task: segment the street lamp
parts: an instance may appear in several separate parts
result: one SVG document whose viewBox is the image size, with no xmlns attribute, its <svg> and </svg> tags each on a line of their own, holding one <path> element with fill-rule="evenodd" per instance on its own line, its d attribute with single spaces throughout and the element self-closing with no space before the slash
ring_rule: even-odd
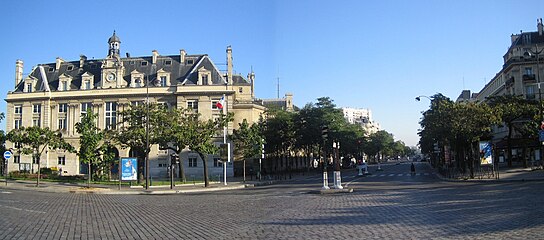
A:
<svg viewBox="0 0 544 240">
<path fill-rule="evenodd" d="M 421 101 L 422 96 L 423 97 L 428 99 L 432 101 L 433 100 L 429 97 L 424 95 L 422 95 L 415 97 L 416 102 L 417 101 Z"/>
<path fill-rule="evenodd" d="M 146 77 L 146 124 L 145 128 L 146 138 L 146 145 L 145 149 L 146 153 L 145 160 L 145 179 L 146 177 L 145 185 L 145 189 L 148 190 L 149 188 L 150 179 L 150 175 L 149 170 L 150 172 L 149 161 L 149 77 Z"/>
<path fill-rule="evenodd" d="M 544 50 L 542 48 L 539 52 L 538 45 L 539 44 L 535 44 L 535 51 L 530 50 L 532 49 L 527 49 L 524 54 L 524 56 L 529 56 L 536 55 L 537 67 L 536 71 L 537 71 L 536 77 L 538 89 L 539 99 L 539 118 L 541 119 L 543 118 L 542 113 L 543 113 L 542 100 L 540 81 L 539 74 L 540 76 L 539 63 L 539 56 Z M 540 159 L 542 162 L 543 151 L 542 153 L 542 148 L 543 147 L 539 147 L 540 155 Z M 541 146 L 544 144 L 544 142 L 542 142 Z"/>
</svg>

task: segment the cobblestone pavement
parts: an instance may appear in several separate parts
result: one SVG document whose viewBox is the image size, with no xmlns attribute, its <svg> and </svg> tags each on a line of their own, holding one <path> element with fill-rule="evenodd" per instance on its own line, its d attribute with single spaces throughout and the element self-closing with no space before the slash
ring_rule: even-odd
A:
<svg viewBox="0 0 544 240">
<path fill-rule="evenodd" d="M 323 195 L 315 193 L 321 188 L 319 181 L 300 181 L 294 183 L 227 191 L 178 195 L 109 195 L 37 192 L 26 190 L 0 190 L 0 239 L 541 239 L 544 232 L 543 187 L 541 182 L 477 183 L 473 182 L 443 182 L 432 175 L 408 176 L 396 174 L 394 178 L 379 177 L 369 178 L 351 178 L 349 186 L 355 189 L 353 193 Z"/>
</svg>

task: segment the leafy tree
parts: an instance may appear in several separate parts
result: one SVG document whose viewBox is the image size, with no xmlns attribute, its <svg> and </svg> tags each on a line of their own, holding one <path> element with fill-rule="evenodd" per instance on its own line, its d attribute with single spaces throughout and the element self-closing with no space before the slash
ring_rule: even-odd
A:
<svg viewBox="0 0 544 240">
<path fill-rule="evenodd" d="M 448 137 L 452 135 L 451 130 L 453 116 L 453 112 L 452 110 L 454 102 L 448 98 L 441 94 L 436 94 L 431 97 L 431 103 L 429 109 L 423 113 L 422 121 L 420 121 L 421 129 L 419 133 L 420 137 L 420 145 L 422 152 L 430 154 L 434 152 L 435 144 L 442 148 L 448 144 Z M 443 160 L 443 156 L 437 159 L 433 158 L 432 160 L 432 164 L 437 164 L 437 161 Z"/>
<path fill-rule="evenodd" d="M 264 130 L 263 130 L 266 141 L 265 151 L 268 153 L 272 153 L 280 159 L 283 157 L 289 159 L 290 153 L 294 146 L 295 140 L 295 135 L 294 124 L 293 119 L 294 113 L 283 110 L 277 109 L 268 109 L 266 113 L 267 114 L 267 118 L 264 125 Z M 291 164 L 288 161 L 288 169 L 290 173 Z"/>
<path fill-rule="evenodd" d="M 512 167 L 512 155 L 511 153 L 512 141 L 514 137 L 514 131 L 517 125 L 518 129 L 526 128 L 526 125 L 534 125 L 533 120 L 538 112 L 538 102 L 533 100 L 527 100 L 521 96 L 507 95 L 503 95 L 501 96 L 494 96 L 487 99 L 489 105 L 497 116 L 499 116 L 501 122 L 508 128 L 507 141 L 507 156 L 508 166 Z"/>
<path fill-rule="evenodd" d="M 138 182 L 140 183 L 143 178 L 145 164 L 144 160 L 146 156 L 148 156 L 151 146 L 160 142 L 162 137 L 161 134 L 161 126 L 163 126 L 165 113 L 167 109 L 159 105 L 151 103 L 153 104 L 133 105 L 130 108 L 119 113 L 121 123 L 115 132 L 113 137 L 123 148 L 129 148 L 134 152 L 139 153 L 138 160 Z"/>
<path fill-rule="evenodd" d="M 385 155 L 391 151 L 394 141 L 393 135 L 384 130 L 382 130 L 377 132 L 370 135 L 370 139 L 368 147 L 366 151 L 368 152 L 366 152 L 369 156 L 378 157 L 377 161 L 380 161 L 383 157 Z"/>
<path fill-rule="evenodd" d="M 207 161 L 206 155 L 215 153 L 218 151 L 218 147 L 214 145 L 213 139 L 217 136 L 219 132 L 227 123 L 233 119 L 233 115 L 229 113 L 228 115 L 221 114 L 218 119 L 212 120 L 214 119 L 202 120 L 200 118 L 200 114 L 195 113 L 191 113 L 184 116 L 182 126 L 184 127 L 180 135 L 184 135 L 187 137 L 186 142 L 188 148 L 192 151 L 196 152 L 201 158 L 203 165 L 205 187 L 209 187 L 209 179 Z"/>
<path fill-rule="evenodd" d="M 76 131 L 80 136 L 80 149 L 77 153 L 82 163 L 86 163 L 88 166 L 88 185 L 90 185 L 91 178 L 97 179 L 98 178 L 103 179 L 106 171 L 109 173 L 111 165 L 116 161 L 111 137 L 113 132 L 109 131 L 102 131 L 97 126 L 97 119 L 98 115 L 89 111 L 84 116 L 80 122 L 76 123 Z M 92 170 L 96 170 L 93 174 Z"/>
<path fill-rule="evenodd" d="M 82 119 L 81 122 L 76 123 L 75 127 L 78 134 L 80 134 L 80 148 L 78 153 L 77 153 L 80 159 L 80 162 L 88 164 L 88 185 L 90 185 L 91 178 L 92 174 L 92 169 L 91 164 L 97 164 L 100 160 L 101 152 L 101 148 L 100 143 L 103 139 L 103 132 L 97 127 L 96 122 L 97 115 L 89 111 Z"/>
<path fill-rule="evenodd" d="M 46 148 L 51 150 L 62 149 L 71 152 L 75 151 L 73 147 L 63 139 L 62 134 L 59 132 L 53 131 L 48 128 L 42 128 L 35 126 L 32 127 L 24 127 L 11 130 L 7 135 L 7 139 L 15 144 L 15 146 L 19 146 L 17 151 L 23 154 L 32 154 L 33 158 L 37 160 L 38 164 L 38 169 L 37 186 L 39 186 L 41 170 L 40 171 L 41 165 L 40 157 Z"/>
<path fill-rule="evenodd" d="M 261 145 L 263 144 L 263 138 L 262 134 L 261 127 L 258 123 L 252 123 L 250 126 L 245 118 L 242 123 L 239 123 L 239 129 L 234 129 L 231 138 L 234 143 L 234 150 L 235 156 L 239 156 L 243 162 L 243 176 L 244 182 L 246 179 L 246 159 L 251 159 L 260 156 L 262 153 Z"/>
</svg>

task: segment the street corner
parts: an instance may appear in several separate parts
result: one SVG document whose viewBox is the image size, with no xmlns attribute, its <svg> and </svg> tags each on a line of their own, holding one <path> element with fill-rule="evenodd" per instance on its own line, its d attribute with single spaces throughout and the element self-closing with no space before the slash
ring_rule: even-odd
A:
<svg viewBox="0 0 544 240">
<path fill-rule="evenodd" d="M 310 193 L 323 195 L 338 194 L 353 193 L 353 188 L 346 188 L 340 189 L 333 188 L 329 189 L 322 189 L 308 192 Z"/>
<path fill-rule="evenodd" d="M 67 191 L 71 193 L 86 194 L 100 194 L 107 193 L 111 192 L 111 189 L 107 188 L 86 187 L 85 187 L 78 187 L 74 188 L 71 188 Z"/>
</svg>

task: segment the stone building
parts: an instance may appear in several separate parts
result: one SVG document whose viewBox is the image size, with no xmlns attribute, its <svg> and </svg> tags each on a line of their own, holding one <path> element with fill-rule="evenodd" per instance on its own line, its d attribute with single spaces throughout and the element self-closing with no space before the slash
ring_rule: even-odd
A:
<svg viewBox="0 0 544 240">
<path fill-rule="evenodd" d="M 537 30 L 530 32 L 522 32 L 510 35 L 511 43 L 503 57 L 503 64 L 501 70 L 477 93 L 471 94 L 469 90 L 464 90 L 456 101 L 467 101 L 484 102 L 489 97 L 493 96 L 510 95 L 523 96 L 527 99 L 542 100 L 544 92 L 542 84 L 544 51 L 544 27 L 542 19 L 537 19 Z M 525 138 L 514 128 L 512 135 L 513 139 L 511 144 L 514 161 L 521 161 L 521 159 L 528 159 L 532 161 L 541 160 L 540 145 L 536 138 Z M 505 161 L 508 130 L 507 126 L 495 126 L 493 129 L 493 137 L 492 142 L 497 153 L 499 163 Z M 522 156 L 524 151 L 526 156 Z M 523 119 L 517 122 L 521 123 Z"/>
<path fill-rule="evenodd" d="M 367 136 L 371 134 L 375 133 L 381 130 L 381 127 L 379 123 L 373 120 L 372 116 L 372 112 L 370 109 L 350 108 L 346 107 L 342 109 L 345 118 L 349 123 L 354 124 L 358 124 L 362 126 Z"/>
<path fill-rule="evenodd" d="M 115 129 L 118 123 L 118 113 L 135 104 L 143 104 L 147 99 L 152 103 L 157 103 L 170 108 L 190 108 L 199 113 L 206 119 L 214 118 L 220 114 L 220 110 L 215 104 L 225 95 L 226 111 L 234 113 L 234 121 L 227 126 L 229 132 L 246 118 L 250 122 L 256 122 L 265 109 L 261 102 L 256 101 L 254 93 L 255 74 L 251 72 L 245 77 L 233 74 L 232 49 L 229 45 L 226 50 L 227 72 L 221 72 L 207 54 L 188 54 L 183 48 L 177 55 L 161 55 L 154 49 L 151 56 L 131 57 L 127 52 L 126 57 L 121 57 L 121 41 L 115 32 L 108 40 L 108 51 L 105 59 L 89 59 L 82 54 L 77 61 L 66 61 L 58 57 L 54 63 L 38 64 L 27 76 L 23 76 L 23 61 L 16 60 L 15 86 L 13 91 L 8 92 L 6 100 L 7 104 L 6 127 L 7 132 L 20 127 L 39 126 L 61 131 L 65 139 L 79 150 L 79 137 L 74 126 L 89 109 L 98 114 L 98 127 L 102 129 Z M 67 175 L 83 174 L 87 171 L 86 166 L 80 163 L 76 154 L 60 151 L 46 151 L 41 157 L 41 166 L 59 168 Z M 159 150 L 157 146 L 152 146 L 150 154 L 150 172 L 152 177 L 165 177 L 170 160 L 168 150 Z M 14 151 L 14 156 L 8 164 L 9 171 L 24 170 L 37 171 L 37 162 L 28 155 L 23 155 Z M 187 176 L 202 176 L 202 163 L 196 153 L 185 151 L 182 157 Z M 207 159 L 211 177 L 222 175 L 222 165 L 218 161 L 219 157 L 210 155 Z M 124 149 L 119 146 L 115 150 L 118 157 L 131 157 L 135 155 L 133 149 Z M 232 162 L 228 168 L 228 175 L 232 175 Z M 8 142 L 6 148 L 14 148 L 13 143 Z M 218 145 L 223 141 L 222 136 L 217 138 Z"/>
</svg>

